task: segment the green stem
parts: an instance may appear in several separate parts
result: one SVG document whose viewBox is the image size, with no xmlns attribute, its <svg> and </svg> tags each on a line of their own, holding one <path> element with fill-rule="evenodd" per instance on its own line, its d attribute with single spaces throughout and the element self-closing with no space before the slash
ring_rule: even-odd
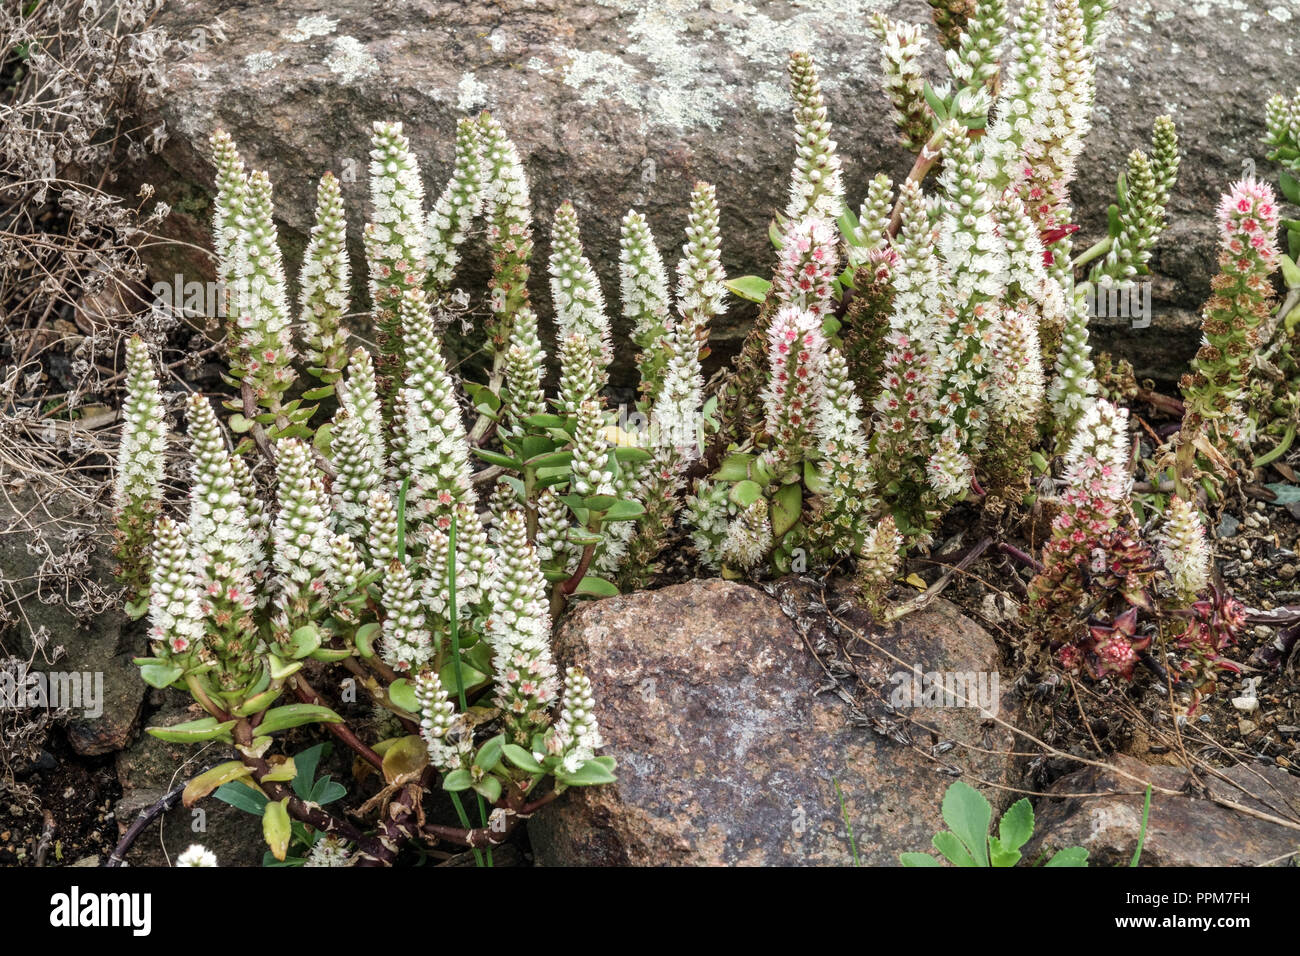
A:
<svg viewBox="0 0 1300 956">
<path fill-rule="evenodd" d="M 536 487 L 536 468 L 525 465 L 523 475 L 527 540 L 535 546 L 539 520 L 537 502 L 535 497 Z"/>
<path fill-rule="evenodd" d="M 552 594 L 551 613 L 553 620 L 558 618 L 564 608 L 567 596 L 574 592 L 591 567 L 597 544 L 589 544 L 584 547 L 577 569 L 569 578 L 556 584 Z M 599 535 L 603 524 L 603 512 L 599 515 L 593 513 L 589 520 L 587 530 Z"/>
<path fill-rule="evenodd" d="M 449 793 L 461 825 L 467 831 L 472 829 L 459 792 L 451 791 Z M 477 866 L 482 867 L 485 865 L 482 853 L 478 848 L 472 848 Z"/>
<path fill-rule="evenodd" d="M 185 681 L 187 688 L 195 699 L 207 712 L 219 721 L 223 722 L 230 719 L 229 713 L 212 701 L 205 688 L 196 674 L 186 674 Z"/>
<path fill-rule="evenodd" d="M 468 434 L 469 444 L 474 447 L 479 447 L 487 440 L 496 424 L 496 420 L 481 412 Z M 488 387 L 493 393 L 499 395 L 504 379 L 504 350 L 497 350 L 494 356 L 493 365 L 489 378 Z"/>
<path fill-rule="evenodd" d="M 1108 253 L 1113 245 L 1113 237 L 1108 237 L 1099 241 L 1079 255 L 1074 261 L 1073 265 L 1076 269 L 1081 268 L 1096 259 Z"/>
<path fill-rule="evenodd" d="M 1284 434 L 1278 445 L 1268 452 L 1254 460 L 1252 467 L 1257 469 L 1265 467 L 1282 457 L 1290 448 L 1296 435 L 1296 426 L 1294 422 L 1288 424 Z"/>
<path fill-rule="evenodd" d="M 944 128 L 940 127 L 933 135 L 918 154 L 906 180 L 920 184 L 925 178 L 939 159 L 942 146 L 946 137 Z M 896 236 L 901 227 L 903 202 L 901 194 L 892 211 L 888 231 L 890 238 Z"/>
<path fill-rule="evenodd" d="M 456 677 L 459 704 L 462 714 L 468 711 L 467 698 L 462 674 L 456 584 L 456 541 L 457 531 L 456 514 L 452 512 L 448 533 L 448 610 L 453 667 Z M 481 795 L 477 795 L 478 808 L 482 826 L 487 827 L 487 817 L 485 805 Z M 462 818 L 462 825 L 468 829 L 468 823 L 459 799 L 459 794 L 453 790 L 452 794 Z M 474 848 L 476 864 L 481 867 L 485 865 L 483 854 L 479 849 Z M 490 847 L 486 856 L 486 866 L 491 867 L 493 863 Z"/>
<path fill-rule="evenodd" d="M 1195 501 L 1194 483 L 1196 478 L 1195 426 L 1189 426 L 1185 423 L 1176 440 L 1174 477 L 1176 493 L 1186 501 Z"/>
</svg>

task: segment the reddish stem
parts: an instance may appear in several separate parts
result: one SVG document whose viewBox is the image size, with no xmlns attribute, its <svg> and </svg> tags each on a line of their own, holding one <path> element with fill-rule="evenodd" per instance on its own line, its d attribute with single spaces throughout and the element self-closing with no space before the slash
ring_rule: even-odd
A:
<svg viewBox="0 0 1300 956">
<path fill-rule="evenodd" d="M 325 727 L 331 734 L 382 773 L 383 769 L 382 758 L 367 745 L 344 723 L 326 723 Z M 304 703 L 323 705 L 322 698 L 299 673 L 292 678 L 294 692 Z"/>
</svg>

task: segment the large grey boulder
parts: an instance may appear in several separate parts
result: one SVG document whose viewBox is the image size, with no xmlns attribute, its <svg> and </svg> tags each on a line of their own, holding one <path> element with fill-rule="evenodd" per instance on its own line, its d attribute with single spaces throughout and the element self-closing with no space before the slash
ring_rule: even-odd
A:
<svg viewBox="0 0 1300 956">
<path fill-rule="evenodd" d="M 421 0 L 377 4 L 343 0 L 324 8 L 307 0 L 235 5 L 204 0 L 172 0 L 159 20 L 177 41 L 170 52 L 169 87 L 152 105 L 172 134 L 160 160 L 139 170 L 176 209 L 166 228 L 177 238 L 207 248 L 210 177 L 206 139 L 216 125 L 230 129 L 251 162 L 272 172 L 287 246 L 300 249 L 310 222 L 316 179 L 328 168 L 343 177 L 354 242 L 364 217 L 368 130 L 375 119 L 402 119 L 421 155 L 430 193 L 440 189 L 450 169 L 456 117 L 487 107 L 499 116 L 526 156 L 539 218 L 535 282 L 542 297 L 550 213 L 565 197 L 576 203 L 589 251 L 609 294 L 617 281 L 617 222 L 632 205 L 646 212 L 671 264 L 681 241 L 689 190 L 697 178 L 715 182 L 722 207 L 725 263 L 730 274 L 767 273 L 772 257 L 765 226 L 784 202 L 793 143 L 783 64 L 790 49 L 815 52 L 844 161 L 849 198 L 856 204 L 875 171 L 904 176 L 911 160 L 895 143 L 867 17 L 878 9 L 916 22 L 929 20 L 925 0 L 773 0 L 759 4 L 735 0 L 587 0 L 507 0 L 491 4 Z M 1158 249 L 1153 327 L 1143 331 L 1115 322 L 1098 323 L 1101 342 L 1134 359 L 1140 373 L 1174 378 L 1195 349 L 1197 317 L 1214 266 L 1214 199 L 1251 158 L 1266 172 L 1259 141 L 1264 97 L 1292 80 L 1284 74 L 1300 21 L 1300 0 L 1146 0 L 1119 4 L 1103 50 L 1095 128 L 1074 195 L 1085 225 L 1080 244 L 1102 235 L 1115 177 L 1130 149 L 1147 144 L 1152 119 L 1167 111 L 1178 119 L 1186 156 L 1172 211 L 1174 229 Z M 211 270 L 192 247 L 149 248 L 158 275 Z M 721 354 L 742 335 L 751 311 L 736 304 L 714 333 Z"/>
<path fill-rule="evenodd" d="M 989 634 L 943 601 L 870 638 L 897 660 L 856 639 L 852 645 L 858 679 L 841 683 L 827 675 L 838 668 L 827 648 L 829 626 L 819 590 L 797 581 L 782 581 L 775 599 L 753 587 L 712 579 L 603 600 L 580 609 L 562 625 L 555 642 L 560 663 L 581 665 L 592 681 L 605 754 L 616 757 L 618 782 L 608 786 L 570 790 L 529 820 L 529 836 L 540 865 L 852 865 L 854 842 L 862 865 L 897 865 L 899 852 L 927 849 L 940 823 L 940 804 L 953 770 L 1002 787 L 1015 786 L 1014 735 L 973 707 L 894 707 L 924 701 L 895 698 L 891 676 L 916 664 L 924 671 L 996 673 L 999 657 Z M 829 606 L 857 632 L 869 626 L 861 610 L 841 606 L 841 594 Z M 989 799 L 1002 803 L 1004 791 L 988 790 Z M 1017 718 L 1004 707 L 998 716 L 1010 723 Z"/>
</svg>

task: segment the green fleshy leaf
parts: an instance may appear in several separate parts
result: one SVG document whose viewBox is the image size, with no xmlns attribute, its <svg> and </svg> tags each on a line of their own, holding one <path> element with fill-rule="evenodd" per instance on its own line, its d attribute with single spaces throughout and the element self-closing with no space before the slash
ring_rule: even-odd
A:
<svg viewBox="0 0 1300 956">
<path fill-rule="evenodd" d="M 795 482 L 781 486 L 773 500 L 771 514 L 772 534 L 777 538 L 784 536 L 800 519 L 802 512 L 802 487 L 800 483 Z"/>
<path fill-rule="evenodd" d="M 940 97 L 929 82 L 926 82 L 923 89 L 923 95 L 935 116 L 940 123 L 946 122 L 948 118 L 948 108 L 944 99 Z"/>
<path fill-rule="evenodd" d="M 370 622 L 357 629 L 354 636 L 354 642 L 361 657 L 370 658 L 374 656 L 373 642 L 381 636 L 382 625 L 377 622 Z"/>
<path fill-rule="evenodd" d="M 549 451 L 527 460 L 525 464 L 530 467 L 541 470 L 563 466 L 571 466 L 574 454 L 573 450 L 564 450 L 560 451 Z"/>
<path fill-rule="evenodd" d="M 326 458 L 330 457 L 332 449 L 332 423 L 327 422 L 318 427 L 312 440 L 312 444 L 316 451 Z"/>
<path fill-rule="evenodd" d="M 184 672 L 183 667 L 164 661 L 158 661 L 141 666 L 140 671 L 142 679 L 150 686 L 161 689 L 168 687 L 180 679 Z"/>
<path fill-rule="evenodd" d="M 1293 204 L 1300 205 L 1300 180 L 1285 170 L 1280 172 L 1279 177 L 1279 185 L 1282 193 L 1287 200 Z"/>
<path fill-rule="evenodd" d="M 406 712 L 412 714 L 419 714 L 419 706 L 413 682 L 405 678 L 400 678 L 391 683 L 388 688 L 389 701 Z"/>
<path fill-rule="evenodd" d="M 830 490 L 830 485 L 822 474 L 816 462 L 806 459 L 803 466 L 804 472 L 804 483 L 809 491 L 816 495 L 824 494 Z"/>
<path fill-rule="evenodd" d="M 566 533 L 566 539 L 570 542 L 581 547 L 585 547 L 589 545 L 598 545 L 603 538 L 599 532 L 595 532 L 579 527 L 570 527 Z"/>
<path fill-rule="evenodd" d="M 633 520 L 645 515 L 645 507 L 638 502 L 633 500 L 620 500 L 606 510 L 604 518 L 606 522 Z"/>
<path fill-rule="evenodd" d="M 127 602 L 124 606 L 124 611 L 130 620 L 140 620 L 148 613 L 150 601 L 149 596 L 147 595 L 136 602 Z"/>
<path fill-rule="evenodd" d="M 575 594 L 586 595 L 603 598 L 616 596 L 620 593 L 616 585 L 603 578 L 588 574 L 580 581 L 575 589 Z"/>
<path fill-rule="evenodd" d="M 221 739 L 229 741 L 232 739 L 229 732 L 238 721 L 232 720 L 219 723 L 215 718 L 211 716 L 165 727 L 147 728 L 147 732 L 160 740 L 177 743 L 193 743 Z"/>
<path fill-rule="evenodd" d="M 287 810 L 288 796 L 279 801 L 268 801 L 263 810 L 263 835 L 273 856 L 282 862 L 286 857 L 288 846 L 292 833 L 291 823 Z"/>
<path fill-rule="evenodd" d="M 753 480 L 746 479 L 736 483 L 729 494 L 730 500 L 740 508 L 747 508 L 762 497 L 762 487 Z"/>
<path fill-rule="evenodd" d="M 472 382 L 465 382 L 464 387 L 471 400 L 472 404 L 477 408 L 485 407 L 489 412 L 496 412 L 501 406 L 501 399 L 489 386 Z"/>
<path fill-rule="evenodd" d="M 647 450 L 634 446 L 621 446 L 616 448 L 614 452 L 616 460 L 621 464 L 632 463 L 639 463 L 650 461 L 653 457 Z"/>
<path fill-rule="evenodd" d="M 567 420 L 562 416 L 545 413 L 530 415 L 523 419 L 523 423 L 532 428 L 544 429 L 555 428 L 561 428 L 565 426 Z"/>
<path fill-rule="evenodd" d="M 505 744 L 502 749 L 504 758 L 515 767 L 528 773 L 537 774 L 543 773 L 544 769 L 536 760 L 529 751 L 516 744 Z"/>
<path fill-rule="evenodd" d="M 750 465 L 756 456 L 752 454 L 742 453 L 735 453 L 726 457 L 713 476 L 715 480 L 723 482 L 734 482 L 749 478 Z"/>
<path fill-rule="evenodd" d="M 290 637 L 288 644 L 291 658 L 295 660 L 300 660 L 308 656 L 321 645 L 321 634 L 314 624 L 309 624 L 296 629 Z"/>
<path fill-rule="evenodd" d="M 233 715 L 239 717 L 244 717 L 259 713 L 269 707 L 282 694 L 282 687 L 276 687 L 251 696 L 232 711 Z"/>
<path fill-rule="evenodd" d="M 466 790 L 470 788 L 473 782 L 469 771 L 464 769 L 457 769 L 446 775 L 443 781 L 443 789 L 450 792 L 458 792 Z"/>
<path fill-rule="evenodd" d="M 273 679 L 281 680 L 295 673 L 302 668 L 302 661 L 286 661 L 273 653 L 268 653 L 269 673 Z"/>
<path fill-rule="evenodd" d="M 275 732 L 311 723 L 342 723 L 342 718 L 329 708 L 322 705 L 300 703 L 282 706 L 267 711 L 256 731 L 261 735 L 268 735 Z"/>
<path fill-rule="evenodd" d="M 500 781 L 497 777 L 489 775 L 484 777 L 473 785 L 473 789 L 490 804 L 494 804 L 500 798 L 502 791 L 502 786 Z"/>
<path fill-rule="evenodd" d="M 473 448 L 474 454 L 487 464 L 514 470 L 522 470 L 523 463 L 511 457 L 490 450 L 479 448 Z"/>
<path fill-rule="evenodd" d="M 1288 289 L 1293 289 L 1300 288 L 1300 267 L 1298 267 L 1296 261 L 1286 254 L 1280 257 L 1281 272 L 1286 285 Z"/>
<path fill-rule="evenodd" d="M 585 763 L 575 772 L 571 774 L 557 769 L 555 776 L 557 780 L 567 786 L 589 786 L 606 784 L 615 782 L 616 778 L 612 771 L 612 758 L 592 758 Z"/>
<path fill-rule="evenodd" d="M 726 288 L 739 298 L 760 304 L 765 301 L 771 286 L 770 281 L 757 276 L 747 275 L 723 282 Z"/>
<path fill-rule="evenodd" d="M 465 663 L 463 656 L 459 670 L 459 677 L 463 679 L 466 693 L 489 681 L 489 675 Z M 454 661 L 448 661 L 439 672 L 441 682 L 449 695 L 454 696 L 460 694 L 461 686 Z"/>
<path fill-rule="evenodd" d="M 485 772 L 490 772 L 498 766 L 502 757 L 505 743 L 504 734 L 499 734 L 482 743 L 472 762 Z"/>
</svg>

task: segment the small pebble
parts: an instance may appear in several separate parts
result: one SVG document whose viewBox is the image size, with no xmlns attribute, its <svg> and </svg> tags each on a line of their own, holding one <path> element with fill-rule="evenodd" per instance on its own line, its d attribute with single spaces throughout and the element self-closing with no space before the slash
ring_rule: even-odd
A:
<svg viewBox="0 0 1300 956">
<path fill-rule="evenodd" d="M 1239 720 L 1239 731 L 1242 736 L 1247 736 L 1256 730 L 1256 724 L 1252 721 L 1245 719 Z"/>
<path fill-rule="evenodd" d="M 1278 579 L 1286 581 L 1293 580 L 1297 574 L 1297 568 L 1295 564 L 1289 563 L 1283 565 L 1277 570 Z"/>
<path fill-rule="evenodd" d="M 1232 515 L 1225 514 L 1216 531 L 1216 536 L 1222 539 L 1231 538 L 1237 534 L 1240 526 L 1240 521 Z"/>
<path fill-rule="evenodd" d="M 1240 711 L 1247 713 L 1252 713 L 1258 709 L 1259 701 L 1257 697 L 1234 697 L 1232 701 L 1233 706 Z"/>
</svg>

